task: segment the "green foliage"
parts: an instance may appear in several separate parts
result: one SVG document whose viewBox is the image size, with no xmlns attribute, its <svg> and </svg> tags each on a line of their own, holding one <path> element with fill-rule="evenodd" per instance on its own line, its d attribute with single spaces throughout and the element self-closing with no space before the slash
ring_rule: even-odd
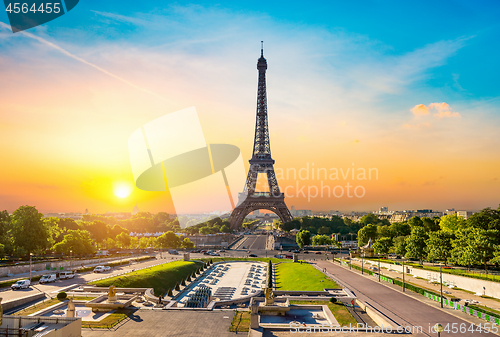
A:
<svg viewBox="0 0 500 337">
<path fill-rule="evenodd" d="M 301 247 L 302 248 L 303 247 L 311 244 L 311 234 L 310 232 L 306 230 L 302 230 L 302 231 L 297 233 L 296 236 L 296 241 L 300 248 Z"/>
<path fill-rule="evenodd" d="M 57 295 L 57 299 L 62 300 L 66 299 L 67 297 L 67 293 L 63 291 L 59 292 Z"/>
<path fill-rule="evenodd" d="M 184 239 L 181 243 L 181 247 L 187 249 L 191 249 L 195 247 L 194 243 L 188 238 L 184 238 Z"/>
<path fill-rule="evenodd" d="M 426 255 L 426 241 L 428 237 L 424 227 L 416 225 L 412 227 L 411 235 L 406 238 L 406 252 L 405 256 L 411 258 L 415 258 L 419 259 L 421 265 L 423 259 Z"/>
<path fill-rule="evenodd" d="M 466 221 L 463 217 L 459 217 L 456 213 L 451 215 L 446 215 L 442 217 L 441 218 L 439 225 L 441 229 L 441 230 L 452 233 L 457 231 L 457 230 L 466 228 Z"/>
<path fill-rule="evenodd" d="M 453 248 L 452 243 L 454 236 L 453 232 L 441 230 L 442 231 L 438 231 L 429 233 L 429 238 L 426 243 L 428 250 L 428 260 L 443 260 L 445 264 L 446 264 L 451 255 L 452 249 Z"/>
<path fill-rule="evenodd" d="M 377 226 L 376 226 L 372 224 L 369 224 L 359 230 L 358 235 L 358 242 L 359 246 L 363 246 L 367 244 L 371 237 L 372 241 L 377 239 L 378 238 L 377 231 Z"/>
<path fill-rule="evenodd" d="M 78 255 L 79 254 L 91 254 L 95 253 L 95 248 L 92 241 L 91 235 L 88 231 L 84 230 L 69 230 L 62 241 L 54 245 L 52 248 L 54 251 L 68 255 L 70 255 L 70 251 L 72 251 L 72 254 Z"/>
<path fill-rule="evenodd" d="M 181 243 L 179 237 L 175 235 L 175 233 L 171 231 L 168 231 L 157 238 L 157 242 L 160 246 L 162 248 L 179 248 Z"/>
<path fill-rule="evenodd" d="M 312 242 L 313 246 L 324 245 L 330 245 L 332 242 L 328 235 L 316 235 L 312 238 Z"/>
<path fill-rule="evenodd" d="M 337 302 L 337 298 L 333 297 L 331 297 L 329 301 L 332 303 L 336 303 Z"/>
<path fill-rule="evenodd" d="M 373 248 L 376 253 L 383 254 L 388 254 L 393 244 L 392 239 L 393 238 L 387 237 L 382 237 L 379 239 L 377 239 L 373 245 Z"/>
<path fill-rule="evenodd" d="M 31 206 L 22 206 L 13 213 L 11 220 L 11 233 L 14 246 L 21 248 L 24 252 L 28 254 L 32 252 L 42 251 L 49 247 L 50 241 L 49 242 L 50 235 L 47 227 L 42 219 L 43 215 L 37 211 L 35 207 Z"/>
</svg>

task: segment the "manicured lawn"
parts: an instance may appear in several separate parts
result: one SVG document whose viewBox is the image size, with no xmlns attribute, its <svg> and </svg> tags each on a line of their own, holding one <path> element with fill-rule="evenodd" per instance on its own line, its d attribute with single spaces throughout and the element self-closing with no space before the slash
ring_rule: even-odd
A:
<svg viewBox="0 0 500 337">
<path fill-rule="evenodd" d="M 306 263 L 281 263 L 275 267 L 276 281 L 276 286 L 277 290 L 292 290 L 315 291 L 321 291 L 326 288 L 340 288 L 338 284 L 327 277 L 311 265 Z"/>
<path fill-rule="evenodd" d="M 248 311 L 237 311 L 235 314 L 229 331 L 234 332 L 248 332 L 250 327 L 250 312 Z"/>
<path fill-rule="evenodd" d="M 186 278 L 199 268 L 201 264 L 197 262 L 187 261 L 176 261 L 129 273 L 115 277 L 89 283 L 97 286 L 106 287 L 113 285 L 119 288 L 153 288 L 156 296 L 165 294 L 169 289 L 173 289 L 177 283 L 181 283 L 182 280 Z"/>
<path fill-rule="evenodd" d="M 333 315 L 337 320 L 340 326 L 349 326 L 349 324 L 356 325 L 357 322 L 344 305 L 342 302 L 334 304 L 328 301 L 290 301 L 290 304 L 314 305 L 327 305 Z"/>
<path fill-rule="evenodd" d="M 86 322 L 82 321 L 82 328 L 98 328 L 107 329 L 111 328 L 128 317 L 133 314 L 137 310 L 127 309 L 118 309 L 111 313 L 100 321 L 92 322 Z"/>
</svg>

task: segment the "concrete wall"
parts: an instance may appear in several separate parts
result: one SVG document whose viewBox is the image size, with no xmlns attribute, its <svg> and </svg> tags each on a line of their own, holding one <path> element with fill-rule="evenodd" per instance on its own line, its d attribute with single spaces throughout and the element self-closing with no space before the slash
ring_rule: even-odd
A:
<svg viewBox="0 0 500 337">
<path fill-rule="evenodd" d="M 452 284 L 459 288 L 497 298 L 500 298 L 500 282 L 495 282 L 455 275 L 444 273 L 442 275 L 443 279 L 443 283 Z M 423 278 L 428 279 L 430 278 L 439 282 L 440 278 L 440 273 L 412 267 L 405 265 L 405 268 L 409 274 Z M 395 265 L 381 262 L 380 265 L 383 267 L 401 272 L 403 271 L 403 265 Z M 379 262 L 372 262 L 373 265 L 377 266 Z M 384 274 L 384 270 L 382 270 L 382 275 Z M 365 259 L 365 264 L 368 262 Z M 473 296 L 472 294 L 467 296 Z"/>
<path fill-rule="evenodd" d="M 81 318 L 53 317 L 27 316 L 11 316 L 7 315 L 3 316 L 1 328 L 18 329 L 28 324 L 33 323 L 43 322 L 47 324 L 57 324 L 57 330 L 53 330 L 43 336 L 52 337 L 81 337 Z"/>
<path fill-rule="evenodd" d="M 107 262 L 123 259 L 124 257 L 117 258 L 116 256 L 112 258 L 91 259 L 83 260 L 61 261 L 57 262 L 47 263 L 36 263 L 31 265 L 32 271 L 41 271 L 46 270 L 47 266 L 50 266 L 51 269 L 56 267 L 56 271 L 60 271 L 61 266 L 66 270 L 68 270 L 81 267 L 83 265 L 96 264 L 103 264 Z M 30 265 L 29 264 L 25 265 L 10 266 L 0 267 L 0 277 L 5 277 L 10 275 L 8 274 L 16 275 L 18 274 L 29 273 L 30 269 Z"/>
<path fill-rule="evenodd" d="M 41 292 L 36 294 L 23 297 L 11 300 L 4 302 L 1 303 L 3 310 L 6 311 L 11 309 L 31 302 L 37 300 L 42 299 L 46 297 L 45 293 Z"/>
</svg>

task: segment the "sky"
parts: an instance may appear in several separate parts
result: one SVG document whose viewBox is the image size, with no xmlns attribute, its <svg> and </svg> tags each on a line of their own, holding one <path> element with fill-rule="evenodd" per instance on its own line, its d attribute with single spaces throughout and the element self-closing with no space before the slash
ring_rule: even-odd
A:
<svg viewBox="0 0 500 337">
<path fill-rule="evenodd" d="M 356 211 L 372 211 L 386 205 L 391 210 L 414 209 L 443 209 L 476 210 L 500 205 L 500 123 L 499 74 L 500 4 L 495 1 L 418 1 L 368 1 L 288 2 L 222 1 L 217 2 L 115 1 L 82 0 L 72 11 L 46 24 L 13 34 L 5 11 L 0 12 L 0 208 L 11 212 L 23 205 L 35 205 L 40 212 L 131 212 L 136 203 L 140 210 L 176 212 L 170 191 L 145 191 L 136 187 L 129 152 L 129 137 L 145 124 L 179 110 L 195 106 L 206 144 L 230 144 L 240 148 L 246 171 L 253 147 L 258 72 L 256 66 L 262 39 L 267 63 L 267 94 L 271 148 L 278 180 L 288 206 L 297 209 Z M 210 211 L 207 200 L 193 194 L 192 212 Z M 263 179 L 258 186 L 265 190 Z"/>
</svg>

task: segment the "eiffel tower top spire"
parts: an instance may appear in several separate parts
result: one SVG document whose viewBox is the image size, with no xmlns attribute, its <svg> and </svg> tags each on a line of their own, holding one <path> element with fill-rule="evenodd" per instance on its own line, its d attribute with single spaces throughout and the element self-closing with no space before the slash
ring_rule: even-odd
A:
<svg viewBox="0 0 500 337">
<path fill-rule="evenodd" d="M 271 157 L 267 111 L 266 73 L 267 67 L 267 62 L 263 55 L 263 41 L 261 41 L 261 56 L 258 60 L 257 67 L 259 75 L 258 80 L 257 106 L 254 145 L 252 157 L 250 164 L 257 161 L 262 162 L 263 161 L 275 163 L 274 162 Z"/>
</svg>

